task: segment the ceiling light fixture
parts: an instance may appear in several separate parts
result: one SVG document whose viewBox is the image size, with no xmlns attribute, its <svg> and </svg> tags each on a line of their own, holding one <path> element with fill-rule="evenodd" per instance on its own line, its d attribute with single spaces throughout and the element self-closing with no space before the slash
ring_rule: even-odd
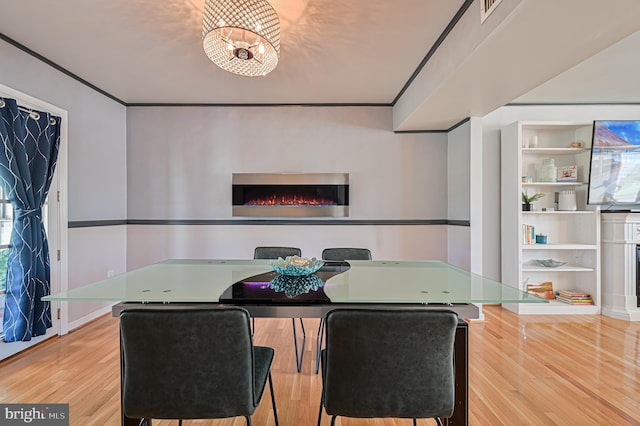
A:
<svg viewBox="0 0 640 426">
<path fill-rule="evenodd" d="M 203 45 L 205 53 L 218 66 L 230 72 L 245 76 L 258 76 L 265 75 L 272 71 L 277 65 L 280 53 L 280 25 L 278 15 L 272 6 L 265 0 L 206 0 L 203 18 Z"/>
</svg>

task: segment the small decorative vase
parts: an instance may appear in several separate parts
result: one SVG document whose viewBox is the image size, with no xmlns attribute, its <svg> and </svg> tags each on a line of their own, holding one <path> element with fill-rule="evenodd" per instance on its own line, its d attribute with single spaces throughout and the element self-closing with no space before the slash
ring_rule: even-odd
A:
<svg viewBox="0 0 640 426">
<path fill-rule="evenodd" d="M 522 204 L 522 211 L 531 211 L 532 204 L 528 203 L 529 204 Z"/>
<path fill-rule="evenodd" d="M 567 190 L 565 191 L 560 191 L 558 199 L 559 201 L 558 206 L 558 210 L 565 211 L 573 211 L 577 210 L 576 194 L 575 190 Z"/>
</svg>

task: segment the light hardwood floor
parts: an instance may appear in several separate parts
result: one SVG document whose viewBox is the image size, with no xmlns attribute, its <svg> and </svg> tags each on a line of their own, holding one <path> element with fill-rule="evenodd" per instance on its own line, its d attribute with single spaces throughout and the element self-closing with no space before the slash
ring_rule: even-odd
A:
<svg viewBox="0 0 640 426">
<path fill-rule="evenodd" d="M 486 321 L 470 324 L 470 425 L 640 425 L 640 323 L 631 323 L 600 316 L 517 316 L 497 306 L 485 306 Z M 70 403 L 71 426 L 119 425 L 119 375 L 118 320 L 105 316 L 61 338 L 55 338 L 32 350 L 0 363 L 0 402 L 48 403 Z M 276 357 L 272 369 L 281 426 L 316 425 L 321 384 L 319 376 L 313 374 L 315 336 L 318 320 L 305 320 L 308 338 L 302 374 L 296 373 L 290 320 L 256 319 L 255 344 L 275 347 Z M 410 420 L 340 418 L 338 424 L 344 426 L 380 426 L 411 425 Z M 270 400 L 267 392 L 253 418 L 254 425 L 273 425 Z M 239 426 L 245 424 L 243 418 L 214 421 L 189 421 L 185 425 Z M 419 426 L 436 424 L 430 420 L 419 420 Z M 155 421 L 154 425 L 169 425 L 177 422 Z M 323 426 L 329 424 L 329 418 L 324 415 Z"/>
</svg>

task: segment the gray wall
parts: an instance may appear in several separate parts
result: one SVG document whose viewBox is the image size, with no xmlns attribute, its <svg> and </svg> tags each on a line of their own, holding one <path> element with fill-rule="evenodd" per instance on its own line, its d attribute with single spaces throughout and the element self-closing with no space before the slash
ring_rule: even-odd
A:
<svg viewBox="0 0 640 426">
<path fill-rule="evenodd" d="M 447 159 L 448 165 L 447 169 L 448 177 L 447 218 L 453 221 L 470 221 L 471 217 L 470 205 L 471 161 L 470 137 L 471 123 L 467 121 L 448 133 L 448 150 Z M 448 262 L 469 270 L 471 269 L 471 228 L 466 226 L 450 226 L 448 230 L 448 251 L 447 258 Z"/>
<path fill-rule="evenodd" d="M 469 184 L 471 180 L 470 169 L 471 160 L 470 143 L 470 122 L 468 121 L 448 133 L 448 153 L 447 157 L 448 165 L 448 195 L 447 200 L 448 218 L 452 220 L 470 220 L 470 188 Z"/>
<path fill-rule="evenodd" d="M 329 172 L 350 173 L 350 211 L 352 219 L 447 219 L 447 157 L 446 134 L 394 134 L 391 130 L 391 107 L 132 107 L 127 110 L 128 132 L 128 218 L 133 219 L 218 219 L 231 217 L 231 175 L 235 172 Z"/>
</svg>

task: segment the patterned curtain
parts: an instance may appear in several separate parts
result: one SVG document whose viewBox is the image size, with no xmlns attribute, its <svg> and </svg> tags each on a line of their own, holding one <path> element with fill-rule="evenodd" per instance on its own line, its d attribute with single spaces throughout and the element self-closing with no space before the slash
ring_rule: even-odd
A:
<svg viewBox="0 0 640 426">
<path fill-rule="evenodd" d="M 0 98 L 0 180 L 14 209 L 13 229 L 10 240 L 7 269 L 4 320 L 5 342 L 28 341 L 33 337 L 45 334 L 52 325 L 50 303 L 41 301 L 42 297 L 50 294 L 50 270 L 48 244 L 42 216 L 42 209 L 50 187 L 57 160 L 60 141 L 60 117 L 18 106 L 16 99 Z"/>
</svg>

